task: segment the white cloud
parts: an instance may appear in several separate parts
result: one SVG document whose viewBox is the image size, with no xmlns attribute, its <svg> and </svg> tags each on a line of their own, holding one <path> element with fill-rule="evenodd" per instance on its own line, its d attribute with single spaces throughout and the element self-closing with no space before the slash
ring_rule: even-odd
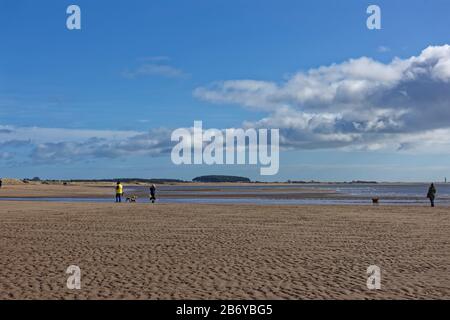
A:
<svg viewBox="0 0 450 320">
<path fill-rule="evenodd" d="M 36 163 L 70 162 L 104 158 L 112 158 L 136 156 L 156 156 L 170 152 L 170 131 L 166 129 L 153 129 L 148 132 L 100 130 L 66 129 L 58 128 L 26 127 L 0 126 L 0 138 L 0 150 L 2 154 L 0 160 L 11 160 L 14 155 L 20 155 Z"/>
<path fill-rule="evenodd" d="M 267 116 L 259 121 L 245 122 L 245 126 L 267 127 L 280 128 L 284 146 L 296 148 L 329 148 L 346 147 L 372 149 L 370 150 L 396 147 L 402 150 L 417 150 L 420 145 L 425 146 L 431 143 L 440 149 L 434 151 L 443 152 L 449 138 L 441 133 L 450 128 L 450 45 L 427 47 L 420 55 L 405 59 L 397 58 L 386 64 L 364 57 L 296 73 L 282 83 L 256 80 L 231 80 L 214 83 L 208 86 L 195 89 L 194 96 L 205 101 L 224 104 L 236 104 L 247 108 L 266 112 Z"/>
<path fill-rule="evenodd" d="M 0 125 L 0 143 L 11 140 L 30 140 L 36 144 L 48 142 L 59 142 L 63 141 L 74 142 L 81 142 L 90 139 L 94 137 L 102 139 L 114 140 L 126 138 L 142 133 L 138 131 L 126 131 L 104 130 L 77 129 L 57 128 L 33 127 L 20 127 L 5 125 Z M 3 131 L 8 133 L 1 134 L 2 130 Z"/>
<path fill-rule="evenodd" d="M 392 50 L 388 47 L 384 46 L 379 46 L 377 49 L 378 52 L 383 53 L 389 52 Z"/>
<path fill-rule="evenodd" d="M 189 76 L 180 69 L 175 67 L 168 64 L 167 63 L 169 59 L 166 57 L 149 57 L 144 60 L 149 61 L 131 70 L 126 70 L 122 73 L 124 77 L 129 78 L 136 78 L 144 76 L 159 76 L 169 78 L 185 78 Z"/>
<path fill-rule="evenodd" d="M 256 121 L 244 121 L 243 127 L 279 128 L 282 147 L 286 149 L 304 149 L 385 150 L 419 153 L 450 153 L 450 45 L 426 48 L 420 55 L 404 59 L 395 59 L 389 63 L 383 63 L 364 57 L 296 73 L 285 81 L 280 83 L 248 79 L 216 82 L 208 86 L 197 88 L 193 93 L 198 98 L 215 103 L 234 104 L 265 113 L 265 117 Z M 17 159 L 29 159 L 36 163 L 45 163 L 83 161 L 93 159 L 138 156 L 156 156 L 169 153 L 173 144 L 170 140 L 171 129 L 153 129 L 148 132 L 27 127 L 0 125 L 0 161 L 13 161 Z"/>
</svg>

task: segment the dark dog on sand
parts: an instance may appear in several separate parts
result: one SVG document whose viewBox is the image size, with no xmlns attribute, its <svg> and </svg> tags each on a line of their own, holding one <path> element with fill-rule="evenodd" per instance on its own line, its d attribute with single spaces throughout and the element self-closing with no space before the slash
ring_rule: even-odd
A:
<svg viewBox="0 0 450 320">
<path fill-rule="evenodd" d="M 134 196 L 128 197 L 126 198 L 126 202 L 132 203 L 130 202 L 136 202 L 137 200 L 137 196 L 132 195 Z"/>
</svg>

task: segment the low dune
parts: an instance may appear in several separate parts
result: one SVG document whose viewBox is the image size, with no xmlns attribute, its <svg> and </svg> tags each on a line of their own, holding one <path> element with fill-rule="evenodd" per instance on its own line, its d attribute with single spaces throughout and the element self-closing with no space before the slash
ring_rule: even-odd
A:
<svg viewBox="0 0 450 320">
<path fill-rule="evenodd" d="M 40 182 L 31 182 L 29 183 L 16 183 L 18 184 L 5 183 L 0 190 L 0 198 L 70 198 L 89 198 L 110 197 L 114 197 L 114 184 L 104 185 L 81 183 L 72 183 L 65 185 L 61 183 L 53 183 L 43 184 Z"/>
<path fill-rule="evenodd" d="M 2 184 L 7 185 L 22 185 L 26 183 L 22 180 L 10 178 L 1 178 L 2 182 Z"/>
</svg>

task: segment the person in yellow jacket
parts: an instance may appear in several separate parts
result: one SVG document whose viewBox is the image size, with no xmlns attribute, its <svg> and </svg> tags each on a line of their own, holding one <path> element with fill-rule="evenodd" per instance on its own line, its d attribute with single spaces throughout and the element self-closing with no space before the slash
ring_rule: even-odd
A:
<svg viewBox="0 0 450 320">
<path fill-rule="evenodd" d="M 116 203 L 117 203 L 121 202 L 121 198 L 123 195 L 123 187 L 119 180 L 116 186 Z"/>
</svg>

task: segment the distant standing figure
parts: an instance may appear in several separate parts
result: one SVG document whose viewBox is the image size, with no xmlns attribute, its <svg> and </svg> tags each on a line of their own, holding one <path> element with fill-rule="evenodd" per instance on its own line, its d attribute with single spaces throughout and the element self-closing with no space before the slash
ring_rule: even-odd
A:
<svg viewBox="0 0 450 320">
<path fill-rule="evenodd" d="M 436 189 L 433 183 L 432 183 L 428 189 L 427 198 L 429 198 L 431 205 L 431 207 L 435 207 L 434 202 L 436 194 Z"/>
<path fill-rule="evenodd" d="M 2 186 L 2 179 L 0 177 L 0 189 Z"/>
<path fill-rule="evenodd" d="M 121 202 L 121 198 L 123 194 L 123 187 L 119 180 L 116 186 L 116 203 L 120 203 Z"/>
<path fill-rule="evenodd" d="M 153 183 L 150 187 L 150 200 L 153 204 L 155 202 L 156 198 L 156 187 Z"/>
</svg>

